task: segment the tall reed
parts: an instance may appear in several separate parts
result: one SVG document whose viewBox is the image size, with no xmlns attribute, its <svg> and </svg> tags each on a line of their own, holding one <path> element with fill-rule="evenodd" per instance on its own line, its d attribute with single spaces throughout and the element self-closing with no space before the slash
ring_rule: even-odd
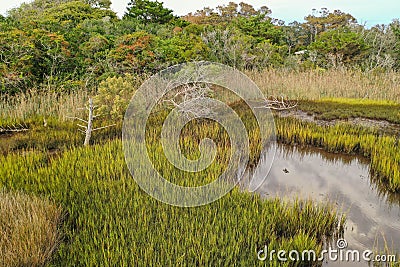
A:
<svg viewBox="0 0 400 267">
<path fill-rule="evenodd" d="M 83 108 L 87 102 L 88 96 L 88 92 L 84 91 L 79 91 L 68 93 L 64 93 L 36 91 L 32 90 L 24 93 L 13 96 L 4 95 L 0 96 L 0 117 L 2 120 L 21 121 L 34 117 L 55 117 L 63 120 L 67 119 L 66 116 L 72 116 L 81 115 L 82 111 L 77 110 Z"/>
<path fill-rule="evenodd" d="M 260 88 L 267 97 L 272 96 L 284 96 L 290 99 L 299 99 L 317 100 L 323 98 L 335 98 L 339 97 L 344 98 L 363 98 L 379 100 L 392 100 L 400 103 L 400 73 L 395 72 L 381 73 L 369 73 L 352 70 L 334 70 L 318 71 L 312 70 L 301 72 L 271 69 L 260 72 L 248 72 L 246 73 Z"/>
<path fill-rule="evenodd" d="M 0 189 L 0 266 L 42 266 L 49 262 L 50 258 L 60 242 L 60 235 L 58 228 L 62 215 L 62 211 L 60 207 L 48 200 L 20 193 L 6 192 Z"/>
</svg>

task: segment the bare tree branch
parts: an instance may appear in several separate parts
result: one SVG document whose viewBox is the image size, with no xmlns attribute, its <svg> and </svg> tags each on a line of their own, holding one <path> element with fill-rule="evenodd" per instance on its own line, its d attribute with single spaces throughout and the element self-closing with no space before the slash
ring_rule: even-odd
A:
<svg viewBox="0 0 400 267">
<path fill-rule="evenodd" d="M 116 124 L 112 124 L 114 125 L 103 126 L 103 127 L 93 129 L 92 131 L 96 131 L 108 128 L 116 126 Z"/>
<path fill-rule="evenodd" d="M 264 99 L 264 105 L 256 108 L 263 108 L 267 109 L 280 111 L 285 110 L 292 109 L 296 107 L 297 107 L 297 102 L 289 101 L 290 100 L 285 100 L 283 96 L 279 99 L 275 97 L 271 97 L 270 99 Z"/>
<path fill-rule="evenodd" d="M 20 132 L 29 131 L 29 127 L 28 129 L 27 126 L 24 126 L 19 123 L 18 124 L 19 127 L 18 127 L 14 125 L 10 126 L 8 126 L 5 128 L 0 127 L 0 133 L 5 133 L 10 132 L 15 133 Z"/>
<path fill-rule="evenodd" d="M 102 116 L 105 114 L 96 115 L 95 116 L 94 111 L 96 107 L 93 103 L 93 99 L 91 97 L 89 100 L 89 104 L 85 107 L 88 111 L 88 120 L 85 120 L 81 118 L 77 117 L 66 117 L 68 118 L 80 121 L 86 124 L 86 125 L 77 124 L 78 128 L 79 127 L 83 129 L 78 129 L 78 131 L 86 135 L 85 136 L 84 146 L 88 146 L 91 138 L 92 132 L 116 126 L 116 124 L 106 126 L 93 129 L 93 120 L 98 117 Z"/>
</svg>

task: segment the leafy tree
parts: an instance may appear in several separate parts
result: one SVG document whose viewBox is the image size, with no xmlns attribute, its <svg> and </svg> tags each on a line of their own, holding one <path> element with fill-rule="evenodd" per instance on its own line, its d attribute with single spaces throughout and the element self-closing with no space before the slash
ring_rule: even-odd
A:
<svg viewBox="0 0 400 267">
<path fill-rule="evenodd" d="M 394 55 L 396 62 L 396 67 L 399 68 L 400 68 L 400 21 L 399 19 L 395 19 L 390 25 L 391 31 L 392 31 L 395 38 L 394 45 L 394 50 L 393 48 Z"/>
<path fill-rule="evenodd" d="M 28 88 L 44 82 L 48 84 L 53 83 L 55 79 L 59 79 L 69 74 L 71 65 L 69 61 L 71 55 L 69 49 L 69 44 L 65 39 L 63 35 L 55 34 L 41 29 L 37 29 L 26 32 L 18 29 L 14 29 L 6 32 L 0 32 L 0 50 L 2 55 L 0 65 L 2 77 L 3 90 L 6 86 L 9 91 L 24 90 Z"/>
<path fill-rule="evenodd" d="M 327 31 L 322 33 L 318 36 L 316 41 L 309 46 L 309 49 L 318 53 L 320 61 L 323 67 L 338 67 L 344 64 L 350 65 L 354 65 L 361 62 L 365 57 L 368 47 L 365 42 L 361 35 L 353 31 L 346 27 Z"/>
<path fill-rule="evenodd" d="M 36 49 L 35 54 L 33 71 L 35 76 L 40 78 L 39 82 L 45 81 L 49 86 L 58 79 L 63 77 L 66 74 L 72 71 L 73 65 L 69 60 L 72 57 L 69 49 L 69 43 L 66 41 L 64 36 L 60 34 L 52 33 L 48 31 L 40 29 L 36 29 L 32 31 L 33 41 Z"/>
<path fill-rule="evenodd" d="M 111 4 L 111 0 L 85 0 L 85 2 L 93 7 L 104 8 L 109 9 L 112 3 Z"/>
<path fill-rule="evenodd" d="M 28 33 L 18 29 L 9 30 L 0 32 L 0 73 L 1 91 L 6 91 L 9 93 L 13 93 L 27 87 L 36 77 L 34 77 L 32 69 L 34 64 L 35 46 Z"/>
<path fill-rule="evenodd" d="M 127 12 L 125 13 L 124 18 L 130 18 L 145 22 L 159 23 L 162 24 L 168 23 L 175 18 L 173 14 L 172 15 L 173 11 L 169 9 L 164 7 L 162 2 L 146 0 L 131 0 L 128 4 Z"/>
<path fill-rule="evenodd" d="M 240 8 L 239 12 L 239 16 L 248 18 L 254 16 L 255 16 L 260 13 L 259 12 L 255 10 L 255 9 L 252 5 L 242 2 L 240 3 L 239 4 Z"/>
<path fill-rule="evenodd" d="M 102 35 L 96 34 L 89 38 L 89 40 L 80 45 L 79 53 L 79 57 L 80 61 L 79 64 L 85 71 L 85 79 L 89 82 L 95 82 L 97 78 L 102 79 L 102 75 L 107 75 L 113 72 L 109 65 L 109 61 L 108 57 L 111 50 L 113 46 L 113 42 Z"/>
<path fill-rule="evenodd" d="M 134 73 L 138 74 L 157 70 L 157 58 L 154 52 L 156 50 L 158 42 L 158 37 L 143 31 L 125 35 L 118 38 L 115 43 L 115 47 L 110 52 L 110 57 L 116 71 L 121 74 L 130 73 Z"/>
<path fill-rule="evenodd" d="M 66 26 L 65 22 L 70 21 L 74 27 L 75 26 L 86 19 L 101 18 L 108 16 L 112 18 L 116 18 L 116 14 L 109 9 L 111 3 L 110 0 L 37 0 L 31 1 L 33 2 L 23 4 L 19 7 L 9 11 L 9 16 L 15 20 L 20 22 L 26 27 L 35 27 L 38 23 L 42 26 L 45 24 L 64 24 L 62 26 Z"/>
<path fill-rule="evenodd" d="M 306 49 L 309 44 L 310 39 L 309 36 L 309 32 L 303 27 L 301 23 L 300 23 L 296 21 L 291 23 L 290 22 L 288 26 L 283 26 L 282 28 L 283 34 L 283 38 L 289 50 L 289 55 L 292 54 L 292 51 L 297 51 Z"/>
<path fill-rule="evenodd" d="M 161 39 L 158 46 L 156 50 L 158 54 L 160 59 L 163 61 L 158 64 L 164 64 L 166 68 L 169 65 L 173 64 L 177 64 L 191 61 L 196 60 L 203 60 L 207 59 L 208 55 L 208 49 L 207 47 L 199 35 L 195 35 L 184 30 L 180 32 L 177 32 L 174 37 L 167 39 Z"/>
<path fill-rule="evenodd" d="M 282 27 L 274 25 L 271 19 L 264 14 L 257 14 L 259 15 L 248 17 L 242 17 L 238 18 L 235 24 L 242 32 L 255 38 L 258 42 L 262 42 L 268 40 L 273 43 L 276 44 L 282 43 L 283 38 L 283 34 Z"/>
<path fill-rule="evenodd" d="M 365 70 L 381 69 L 386 70 L 393 69 L 396 65 L 396 59 L 398 55 L 396 52 L 396 35 L 394 29 L 389 25 L 377 25 L 369 29 L 366 29 L 362 26 L 360 26 L 355 29 L 354 30 L 362 36 L 369 48 L 365 61 L 361 63 L 361 67 Z"/>
<path fill-rule="evenodd" d="M 319 11 L 313 10 L 314 13 L 305 17 L 306 22 L 304 23 L 304 27 L 308 29 L 310 33 L 311 38 L 311 42 L 315 40 L 318 34 L 328 30 L 335 29 L 342 27 L 346 27 L 351 25 L 357 23 L 357 21 L 352 15 L 343 12 L 339 10 L 335 10 L 332 12 L 325 8 L 323 8 Z"/>
<path fill-rule="evenodd" d="M 257 10 L 251 5 L 243 2 L 239 4 L 233 3 L 235 2 L 231 2 L 227 5 L 218 6 L 216 10 L 212 8 L 207 7 L 194 13 L 190 13 L 182 18 L 192 23 L 199 24 L 206 24 L 217 25 L 222 23 L 226 24 L 236 20 L 238 18 L 250 18 L 255 16 L 259 16 L 265 18 L 272 13 L 268 7 L 264 6 Z"/>
<path fill-rule="evenodd" d="M 238 7 L 239 5 L 233 2 L 229 2 L 229 4 L 225 6 L 225 5 L 217 7 L 217 10 L 223 22 L 224 21 L 231 21 L 239 15 Z"/>
<path fill-rule="evenodd" d="M 114 11 L 99 8 L 95 8 L 81 1 L 70 1 L 65 3 L 45 10 L 42 15 L 38 18 L 36 20 L 39 25 L 47 26 L 46 28 L 50 30 L 56 31 L 65 32 L 75 27 L 86 20 L 99 19 L 109 18 L 110 19 L 117 19 L 116 15 Z"/>
</svg>

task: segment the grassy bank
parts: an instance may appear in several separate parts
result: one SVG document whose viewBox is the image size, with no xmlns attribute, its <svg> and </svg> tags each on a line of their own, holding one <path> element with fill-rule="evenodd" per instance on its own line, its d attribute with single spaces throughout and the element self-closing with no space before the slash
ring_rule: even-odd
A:
<svg viewBox="0 0 400 267">
<path fill-rule="evenodd" d="M 400 124 L 400 105 L 398 102 L 383 100 L 356 99 L 334 98 L 324 99 L 315 101 L 305 100 L 298 102 L 298 106 L 297 108 L 311 115 L 315 115 L 315 119 L 330 120 L 340 119 L 361 118 L 379 120 L 383 120 L 394 123 Z"/>
<path fill-rule="evenodd" d="M 300 72 L 270 69 L 260 72 L 245 72 L 260 88 L 266 97 L 273 96 L 284 96 L 289 99 L 308 100 L 319 100 L 325 98 L 348 98 L 392 101 L 400 103 L 400 74 L 395 72 L 379 73 L 367 73 L 355 71 L 344 71 L 334 70 L 320 71 L 312 70 Z M 0 96 L 0 117 L 2 121 L 23 121 L 33 116 L 48 117 L 54 117 L 62 120 L 66 120 L 66 116 L 81 116 L 83 111 L 77 109 L 84 107 L 89 96 L 93 95 L 97 92 L 85 91 L 81 91 L 62 94 L 58 93 L 50 92 L 46 89 L 40 90 L 34 90 L 24 94 L 20 94 L 16 97 Z M 133 85 L 138 87 L 140 83 Z M 0 128 L 2 124 L 0 121 Z"/>
</svg>

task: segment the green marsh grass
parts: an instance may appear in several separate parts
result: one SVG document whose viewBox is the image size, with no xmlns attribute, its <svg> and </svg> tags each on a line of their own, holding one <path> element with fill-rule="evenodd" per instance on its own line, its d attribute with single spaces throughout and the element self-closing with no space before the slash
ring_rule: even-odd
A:
<svg viewBox="0 0 400 267">
<path fill-rule="evenodd" d="M 327 204 L 319 205 L 306 201 L 298 201 L 289 204 L 276 199 L 263 200 L 258 196 L 241 192 L 237 188 L 223 198 L 209 205 L 191 209 L 174 207 L 158 202 L 143 192 L 130 176 L 125 164 L 121 141 L 116 140 L 86 148 L 74 148 L 64 152 L 60 157 L 52 159 L 45 153 L 33 152 L 0 156 L 0 164 L 5 167 L 0 170 L 0 184 L 8 189 L 20 190 L 37 195 L 46 196 L 62 206 L 67 213 L 62 229 L 64 234 L 64 241 L 52 259 L 50 266 L 72 266 L 76 265 L 93 266 L 209 266 L 227 265 L 232 266 L 254 266 L 261 265 L 257 258 L 257 251 L 267 245 L 272 249 L 313 249 L 320 251 L 324 240 L 340 235 L 341 220 L 333 207 Z M 283 266 L 294 266 L 294 263 L 284 263 Z M 315 263 L 300 263 L 305 267 Z M 272 262 L 270 266 L 278 266 L 278 262 Z"/>
<path fill-rule="evenodd" d="M 44 118 L 37 116 L 37 117 L 25 120 L 22 125 L 29 130 L 21 132 L 10 132 L 0 133 L 0 153 L 5 155 L 9 153 L 29 150 L 48 151 L 52 152 L 63 151 L 73 147 L 82 145 L 84 141 L 84 135 L 78 131 L 79 128 L 76 121 L 69 120 L 67 121 L 60 121 L 59 119 L 52 117 L 45 118 L 46 124 L 44 126 Z M 91 140 L 91 144 L 105 143 L 105 141 L 120 137 L 121 135 L 122 122 L 117 122 L 115 126 L 98 131 L 93 132 Z M 108 125 L 112 122 L 101 120 L 97 120 L 94 125 L 99 127 L 103 125 Z"/>
<path fill-rule="evenodd" d="M 82 115 L 74 109 L 84 105 L 86 94 L 65 96 L 59 107 L 55 107 L 56 101 L 50 97 L 31 102 L 41 96 L 29 95 L 28 100 L 2 103 L 0 125 L 9 125 L 16 122 L 27 123 L 33 130 L 0 139 L 0 147 L 4 153 L 0 157 L 0 185 L 9 190 L 16 190 L 49 198 L 67 212 L 62 228 L 64 239 L 51 261 L 50 266 L 80 265 L 99 266 L 166 266 L 175 265 L 190 266 L 203 265 L 208 266 L 223 265 L 244 266 L 265 265 L 257 260 L 257 251 L 267 245 L 272 249 L 321 249 L 323 241 L 341 234 L 345 218 L 339 216 L 335 208 L 328 204 L 318 205 L 309 201 L 286 203 L 276 199 L 264 200 L 257 196 L 242 192 L 236 189 L 220 200 L 207 206 L 191 209 L 171 207 L 152 199 L 139 188 L 127 170 L 120 140 L 121 125 L 96 133 L 93 137 L 93 146 L 86 148 L 81 147 L 83 140 L 74 122 L 65 120 L 64 115 Z M 342 124 L 331 127 L 324 127 L 289 118 L 276 118 L 277 136 L 280 142 L 295 145 L 312 145 L 333 152 L 363 155 L 371 160 L 371 167 L 380 183 L 386 187 L 394 194 L 400 193 L 400 160 L 397 137 L 383 136 L 364 128 Z M 156 125 L 160 117 L 155 116 L 149 125 L 147 149 L 159 171 L 174 182 L 186 186 L 200 185 L 211 180 L 225 168 L 230 144 L 220 127 L 208 122 L 201 122 L 184 129 L 180 141 L 186 156 L 194 160 L 199 156 L 198 141 L 204 137 L 217 138 L 219 142 L 217 162 L 209 170 L 190 178 L 168 165 L 159 142 L 160 128 Z M 373 77 L 360 77 L 366 81 L 375 81 L 367 89 L 356 94 L 350 91 L 339 91 L 335 94 L 332 85 L 326 93 L 319 91 L 322 87 L 316 86 L 307 97 L 317 99 L 328 96 L 359 97 L 371 91 L 374 86 L 391 86 L 386 95 L 376 93 L 368 97 L 372 99 L 398 99 L 395 82 L 382 81 Z M 250 162 L 256 162 L 261 149 L 254 119 L 239 103 L 233 105 L 250 133 Z M 304 86 L 307 80 L 317 83 L 318 79 L 331 79 L 323 74 L 310 73 L 301 77 Z M 47 152 L 60 147 L 63 151 L 56 158 Z M 339 100 L 340 105 L 355 105 L 345 100 Z M 278 79 L 283 79 L 279 73 L 271 73 Z M 270 266 L 283 266 L 276 262 L 270 262 Z M 309 266 L 313 263 L 299 263 L 300 266 Z M 44 128 L 43 117 L 49 122 Z M 297 75 L 291 77 L 294 86 Z M 376 103 L 368 102 L 364 107 Z M 286 263 L 286 267 L 297 264 Z M 389 107 L 392 103 L 382 104 Z M 13 111 L 17 107 L 22 109 Z"/>
<path fill-rule="evenodd" d="M 298 109 L 299 109 L 311 115 L 316 115 L 315 118 L 318 119 L 329 120 L 338 119 L 361 118 L 380 120 L 385 120 L 389 122 L 400 124 L 400 104 L 393 101 L 381 100 L 381 101 L 365 99 L 354 99 L 332 98 L 328 98 L 315 101 L 310 101 L 304 100 L 298 102 Z"/>
</svg>

